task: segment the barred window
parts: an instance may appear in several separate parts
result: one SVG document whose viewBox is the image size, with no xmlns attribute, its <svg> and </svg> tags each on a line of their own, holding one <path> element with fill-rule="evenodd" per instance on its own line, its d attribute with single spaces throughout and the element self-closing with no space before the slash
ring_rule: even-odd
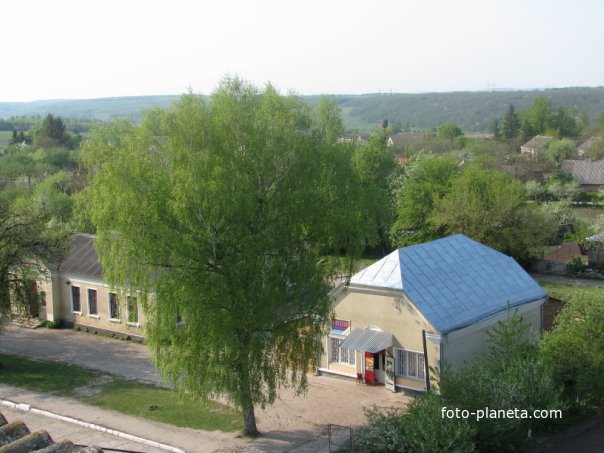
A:
<svg viewBox="0 0 604 453">
<path fill-rule="evenodd" d="M 340 344 L 341 344 L 343 340 L 342 338 L 332 337 L 330 335 L 329 340 L 329 351 L 328 351 L 330 363 L 340 363 L 348 365 L 355 365 L 355 351 L 351 349 L 346 349 L 340 348 Z"/>
<path fill-rule="evenodd" d="M 417 379 L 425 379 L 425 367 L 424 356 L 422 353 L 400 349 L 396 349 L 396 376 L 409 377 Z"/>
</svg>

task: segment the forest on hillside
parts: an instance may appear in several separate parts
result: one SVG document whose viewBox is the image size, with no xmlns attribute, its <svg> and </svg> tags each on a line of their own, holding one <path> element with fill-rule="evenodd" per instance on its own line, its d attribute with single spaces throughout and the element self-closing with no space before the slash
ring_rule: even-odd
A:
<svg viewBox="0 0 604 453">
<path fill-rule="evenodd" d="M 604 111 L 604 87 L 580 87 L 542 90 L 398 94 L 335 95 L 331 97 L 342 110 L 342 118 L 346 129 L 367 132 L 379 126 L 384 119 L 388 119 L 390 123 L 399 125 L 402 130 L 428 130 L 449 123 L 455 124 L 465 131 L 487 132 L 493 121 L 501 116 L 510 104 L 520 110 L 527 109 L 535 96 L 543 96 L 551 101 L 553 107 L 565 106 L 575 112 L 575 116 L 586 115 L 592 123 L 596 123 L 600 113 Z M 136 121 L 140 120 L 143 111 L 156 106 L 166 108 L 177 100 L 179 96 L 137 96 L 82 100 L 60 100 L 13 103 L 0 103 L 0 118 L 52 114 L 67 118 L 81 118 L 107 120 L 118 118 L 126 118 Z M 302 96 L 309 104 L 316 105 L 321 96 Z"/>
</svg>

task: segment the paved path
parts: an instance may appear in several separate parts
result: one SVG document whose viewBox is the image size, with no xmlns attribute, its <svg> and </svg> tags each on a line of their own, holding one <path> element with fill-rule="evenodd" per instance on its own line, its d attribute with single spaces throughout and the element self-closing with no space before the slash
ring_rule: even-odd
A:
<svg viewBox="0 0 604 453">
<path fill-rule="evenodd" d="M 264 435 L 252 441 L 237 438 L 235 434 L 213 433 L 197 430 L 187 430 L 92 407 L 77 401 L 46 395 L 38 395 L 15 389 L 10 390 L 15 402 L 24 402 L 47 410 L 60 409 L 61 413 L 92 422 L 98 422 L 126 432 L 194 452 L 212 451 L 220 446 L 239 445 L 259 451 L 278 452 L 282 451 L 313 452 L 327 450 L 327 423 L 333 423 L 346 426 L 356 426 L 366 423 L 363 410 L 374 405 L 379 407 L 404 406 L 410 399 L 401 393 L 394 394 L 381 387 L 356 386 L 354 381 L 325 377 L 309 376 L 309 387 L 306 396 L 296 396 L 292 390 L 281 390 L 279 400 L 265 410 L 256 409 L 258 428 Z M 161 381 L 150 362 L 148 348 L 143 345 L 70 330 L 26 329 L 9 326 L 0 338 L 0 354 L 7 353 L 30 356 L 50 360 L 65 362 L 102 370 L 121 376 L 157 383 Z M 6 399 L 11 399 L 4 395 L 8 387 L 0 387 L 0 394 Z"/>
<path fill-rule="evenodd" d="M 111 435 L 91 430 L 87 428 L 58 420 L 51 419 L 47 417 L 4 407 L 0 407 L 0 411 L 9 422 L 22 421 L 26 424 L 30 431 L 46 430 L 54 441 L 69 440 L 77 445 L 88 446 L 97 446 L 106 449 L 123 450 L 135 452 L 165 453 L 165 450 L 155 448 L 139 443 L 127 440 Z M 7 387 L 0 387 L 0 391 L 4 392 Z"/>
</svg>

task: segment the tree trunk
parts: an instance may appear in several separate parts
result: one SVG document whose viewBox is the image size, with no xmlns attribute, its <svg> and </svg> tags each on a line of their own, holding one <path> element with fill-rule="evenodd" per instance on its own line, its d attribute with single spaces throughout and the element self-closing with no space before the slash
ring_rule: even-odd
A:
<svg viewBox="0 0 604 453">
<path fill-rule="evenodd" d="M 257 436 L 260 434 L 257 429 L 255 417 L 254 408 L 249 381 L 249 376 L 245 373 L 241 373 L 244 375 L 240 377 L 241 405 L 244 419 L 244 435 L 249 436 Z"/>
<path fill-rule="evenodd" d="M 254 437 L 260 434 L 257 429 L 253 404 L 249 403 L 251 404 L 247 404 L 243 407 L 244 427 L 244 435 L 248 436 L 252 436 Z"/>
</svg>

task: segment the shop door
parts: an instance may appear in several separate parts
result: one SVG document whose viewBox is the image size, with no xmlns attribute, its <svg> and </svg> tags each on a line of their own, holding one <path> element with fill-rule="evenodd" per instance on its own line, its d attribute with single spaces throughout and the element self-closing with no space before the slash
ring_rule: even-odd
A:
<svg viewBox="0 0 604 453">
<path fill-rule="evenodd" d="M 375 384 L 374 363 L 374 353 L 365 352 L 365 384 Z"/>
<path fill-rule="evenodd" d="M 381 384 L 385 384 L 384 363 L 384 355 L 380 353 L 376 353 L 378 354 L 374 354 L 374 372 L 376 383 Z"/>
</svg>

